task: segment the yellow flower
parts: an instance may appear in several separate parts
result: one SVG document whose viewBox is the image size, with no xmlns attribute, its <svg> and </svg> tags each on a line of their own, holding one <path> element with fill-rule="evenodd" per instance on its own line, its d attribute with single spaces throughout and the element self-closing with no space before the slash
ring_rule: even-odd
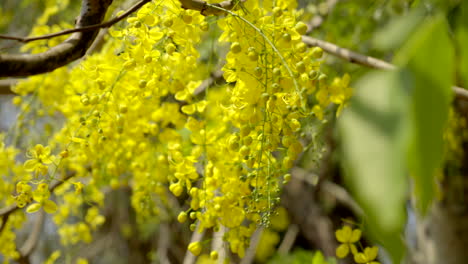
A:
<svg viewBox="0 0 468 264">
<path fill-rule="evenodd" d="M 26 210 L 26 212 L 31 213 L 37 212 L 40 208 L 43 208 L 45 212 L 49 213 L 53 213 L 57 210 L 57 206 L 54 201 L 49 200 L 50 194 L 48 184 L 44 183 L 41 183 L 33 193 L 33 199 L 38 203 L 31 204 Z"/>
<path fill-rule="evenodd" d="M 52 163 L 52 156 L 50 155 L 51 151 L 49 146 L 45 147 L 41 144 L 37 144 L 33 149 L 29 151 L 28 155 L 31 159 L 27 160 L 24 164 L 26 171 L 34 171 L 35 175 L 37 176 L 40 174 L 45 175 L 48 171 L 48 167 L 45 165 Z"/>
<path fill-rule="evenodd" d="M 80 194 L 82 193 L 83 187 L 84 185 L 80 182 L 76 182 L 72 183 L 74 185 L 75 189 L 75 194 Z"/>
<path fill-rule="evenodd" d="M 16 191 L 18 195 L 14 197 L 19 208 L 22 208 L 32 201 L 32 189 L 30 185 L 23 181 L 21 181 L 17 183 L 16 187 Z"/>
<path fill-rule="evenodd" d="M 363 253 L 359 253 L 355 254 L 354 258 L 355 262 L 359 263 L 360 264 L 380 264 L 379 262 L 375 261 L 374 261 L 377 256 L 378 252 L 378 248 L 375 246 L 373 247 L 366 247 Z"/>
<path fill-rule="evenodd" d="M 361 230 L 357 229 L 352 230 L 349 226 L 344 226 L 343 228 L 336 231 L 335 234 L 336 237 L 339 242 L 342 243 L 336 250 L 336 254 L 338 258 L 345 258 L 348 254 L 350 249 L 353 255 L 357 254 L 357 250 L 355 245 L 353 243 L 357 242 L 360 239 L 361 235 Z"/>
<path fill-rule="evenodd" d="M 201 253 L 202 249 L 202 247 L 201 242 L 197 241 L 198 242 L 193 242 L 189 244 L 188 249 L 193 255 L 197 256 Z"/>
</svg>

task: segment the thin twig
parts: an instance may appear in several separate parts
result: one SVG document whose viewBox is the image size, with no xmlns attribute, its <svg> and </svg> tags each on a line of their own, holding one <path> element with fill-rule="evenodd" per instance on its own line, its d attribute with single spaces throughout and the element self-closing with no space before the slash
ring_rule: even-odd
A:
<svg viewBox="0 0 468 264">
<path fill-rule="evenodd" d="M 39 36 L 33 37 L 19 37 L 4 35 L 0 35 L 0 39 L 14 40 L 25 43 L 38 40 L 48 39 L 77 32 L 83 32 L 90 31 L 102 28 L 107 28 L 115 24 L 128 16 L 140 8 L 147 3 L 152 0 L 141 0 L 134 5 L 129 9 L 121 15 L 102 23 L 94 25 L 87 26 L 64 30 L 59 32 L 47 34 Z"/>
<path fill-rule="evenodd" d="M 376 69 L 387 70 L 392 70 L 396 69 L 396 66 L 392 64 L 382 60 L 372 57 L 368 56 L 343 48 L 331 43 L 321 40 L 307 36 L 301 36 L 304 43 L 310 46 L 316 46 L 322 48 L 326 52 L 340 58 L 353 63 Z M 468 91 L 462 88 L 455 86 L 451 87 L 457 99 L 468 100 Z"/>
<path fill-rule="evenodd" d="M 226 254 L 225 249 L 223 245 L 223 239 L 224 235 L 226 232 L 226 227 L 225 227 L 221 225 L 218 231 L 215 231 L 213 235 L 213 238 L 211 246 L 212 251 L 217 251 L 219 255 L 218 256 L 218 263 L 222 263 L 225 258 Z"/>
<path fill-rule="evenodd" d="M 396 68 L 395 66 L 387 62 L 368 56 L 357 53 L 347 49 L 343 48 L 331 43 L 321 40 L 307 36 L 301 36 L 304 43 L 310 46 L 316 46 L 322 48 L 326 52 L 333 55 L 350 62 L 377 69 L 392 70 Z"/>
<path fill-rule="evenodd" d="M 14 40 L 25 43 L 33 41 L 48 39 L 77 32 L 83 32 L 90 31 L 102 28 L 107 28 L 117 23 L 125 18 L 152 0 L 141 0 L 134 5 L 126 11 L 121 15 L 111 19 L 105 22 L 93 25 L 64 30 L 59 32 L 47 34 L 39 36 L 33 37 L 20 37 L 0 34 L 0 39 Z M 196 0 L 180 0 L 183 8 L 188 9 L 196 10 L 201 12 L 201 14 L 206 16 L 211 15 L 220 15 L 225 12 L 214 8 L 204 1 Z M 222 8 L 229 10 L 233 8 L 237 3 L 236 1 L 225 1 L 217 4 L 212 4 Z"/>
<path fill-rule="evenodd" d="M 193 232 L 190 243 L 199 241 L 203 238 L 205 231 L 199 232 L 198 231 L 198 230 L 200 226 L 200 222 L 198 221 L 196 225 L 195 231 Z M 191 252 L 187 250 L 183 261 L 183 264 L 191 264 L 195 263 L 196 257 Z"/>
<path fill-rule="evenodd" d="M 169 229 L 169 226 L 167 222 L 162 222 L 160 225 L 159 232 L 157 252 L 159 260 L 159 263 L 164 264 L 170 264 L 170 262 L 168 256 L 168 249 L 170 245 L 170 239 L 171 233 Z"/>
<path fill-rule="evenodd" d="M 23 258 L 29 258 L 29 257 L 35 248 L 39 239 L 42 229 L 45 217 L 45 213 L 44 211 L 40 211 L 36 217 L 33 228 L 32 229 L 27 239 L 23 245 L 19 250 L 22 259 Z"/>
<path fill-rule="evenodd" d="M 255 252 L 256 254 L 258 244 L 263 233 L 264 229 L 263 227 L 259 227 L 254 233 L 252 236 L 251 241 L 249 247 L 246 251 L 246 253 L 244 257 L 242 259 L 240 263 L 241 264 L 250 264 L 254 262 Z"/>
<path fill-rule="evenodd" d="M 360 217 L 364 216 L 364 211 L 348 192 L 341 186 L 330 181 L 322 181 L 320 184 L 321 189 L 326 192 L 337 200 L 337 201 L 346 206 L 353 211 L 356 215 Z"/>
<path fill-rule="evenodd" d="M 195 95 L 197 95 L 201 93 L 207 89 L 208 88 L 217 83 L 217 82 L 224 81 L 223 75 L 223 71 L 221 70 L 216 70 L 210 74 L 210 77 L 206 79 L 195 89 L 194 94 Z"/>
<path fill-rule="evenodd" d="M 278 248 L 278 253 L 281 254 L 287 254 L 291 249 L 297 237 L 299 232 L 299 228 L 296 224 L 292 224 L 291 226 L 290 224 L 283 239 L 279 247 Z"/>
<path fill-rule="evenodd" d="M 182 4 L 182 8 L 200 11 L 201 14 L 205 16 L 213 15 L 215 16 L 222 15 L 226 13 L 227 13 L 226 10 L 230 10 L 234 8 L 239 4 L 241 4 L 247 0 L 234 1 L 236 0 L 227 0 L 219 3 L 209 4 L 205 1 L 199 0 L 180 0 L 178 1 Z"/>
</svg>

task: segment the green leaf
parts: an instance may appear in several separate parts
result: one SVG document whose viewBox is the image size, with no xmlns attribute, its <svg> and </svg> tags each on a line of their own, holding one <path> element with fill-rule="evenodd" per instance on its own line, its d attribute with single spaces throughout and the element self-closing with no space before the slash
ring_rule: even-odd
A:
<svg viewBox="0 0 468 264">
<path fill-rule="evenodd" d="M 409 168 L 414 180 L 414 190 L 418 208 L 424 215 L 434 196 L 435 175 L 442 166 L 443 156 L 443 131 L 447 121 L 449 108 L 453 93 L 451 89 L 454 72 L 453 48 L 448 33 L 448 27 L 445 20 L 441 15 L 425 22 L 412 37 L 397 56 L 396 61 L 411 75 L 412 83 L 409 87 L 411 91 L 411 119 L 412 129 L 409 150 Z"/>
<path fill-rule="evenodd" d="M 404 89 L 407 76 L 402 72 L 395 71 L 391 72 L 372 72 L 365 76 L 355 85 L 357 92 L 339 122 L 339 131 L 341 136 L 345 178 L 365 212 L 371 232 L 390 253 L 395 263 L 400 263 L 404 249 L 400 236 L 406 219 L 405 210 L 405 202 L 407 197 L 406 162 L 405 155 L 408 143 L 409 128 L 408 105 L 408 97 Z"/>
<path fill-rule="evenodd" d="M 468 88 L 468 1 L 462 1 L 460 8 L 460 13 L 458 14 L 456 26 L 456 37 L 458 52 L 457 56 L 459 65 L 459 70 L 460 76 L 463 81 L 463 87 Z"/>
<path fill-rule="evenodd" d="M 325 258 L 324 258 L 323 254 L 319 251 L 317 251 L 314 255 L 312 262 L 312 264 L 326 264 Z"/>
<path fill-rule="evenodd" d="M 394 50 L 402 46 L 408 38 L 421 23 L 424 17 L 424 13 L 423 9 L 418 8 L 413 10 L 407 15 L 395 18 L 382 29 L 376 32 L 372 40 L 375 47 L 381 50 Z"/>
</svg>

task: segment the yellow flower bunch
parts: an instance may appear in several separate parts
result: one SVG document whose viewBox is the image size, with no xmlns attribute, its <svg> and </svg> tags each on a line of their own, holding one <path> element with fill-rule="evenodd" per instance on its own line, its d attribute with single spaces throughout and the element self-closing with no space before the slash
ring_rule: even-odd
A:
<svg viewBox="0 0 468 264">
<path fill-rule="evenodd" d="M 222 31 L 218 45 L 230 47 L 223 68 L 223 75 L 227 84 L 197 93 L 208 69 L 199 61 L 204 58 L 197 49 L 201 42 L 208 39 L 205 33 L 209 21 L 197 11 L 182 9 L 177 1 L 151 1 L 121 24 L 113 26 L 109 31 L 111 37 L 99 52 L 89 55 L 75 67 L 59 69 L 47 75 L 34 77 L 15 86 L 15 91 L 22 96 L 34 93 L 45 113 L 54 116 L 63 116 L 63 123 L 52 134 L 46 147 L 39 144 L 30 150 L 23 167 L 42 182 L 33 193 L 29 179 L 22 183 L 15 198 L 18 204 L 24 206 L 34 200 L 26 211 L 33 212 L 43 208 L 47 212 L 55 212 L 53 219 L 58 225 L 62 243 L 68 245 L 92 241 L 91 232 L 106 220 L 98 212 L 104 201 L 104 188 L 109 186 L 113 189 L 127 187 L 132 189 L 131 203 L 136 213 L 138 223 L 154 223 L 171 208 L 169 196 L 188 197 L 187 205 L 176 219 L 181 222 L 190 222 L 191 229 L 226 229 L 224 237 L 232 251 L 242 257 L 258 224 L 268 225 L 272 214 L 278 204 L 282 185 L 290 179 L 289 169 L 293 167 L 306 147 L 301 135 L 313 121 L 318 122 L 327 118 L 332 103 L 341 111 L 352 93 L 348 74 L 329 83 L 321 70 L 323 51 L 319 48 L 308 48 L 300 39 L 308 27 L 299 20 L 301 13 L 295 10 L 297 3 L 293 0 L 247 1 L 216 23 Z M 64 182 L 55 190 L 57 205 L 51 201 L 47 182 L 71 171 L 76 179 Z M 201 253 L 201 241 L 189 245 L 189 249 L 195 256 Z M 97 205 L 83 214 L 80 209 L 85 202 Z M 52 150 L 63 150 L 55 161 Z M 21 107 L 27 108 L 23 100 L 17 100 Z M 49 166 L 54 160 L 57 167 L 49 170 Z"/>
<path fill-rule="evenodd" d="M 341 229 L 337 230 L 335 233 L 336 238 L 341 244 L 337 247 L 336 252 L 336 256 L 339 258 L 345 258 L 350 252 L 354 257 L 355 262 L 359 264 L 379 264 L 379 262 L 375 260 L 377 256 L 378 252 L 378 247 L 374 246 L 364 248 L 363 252 L 359 252 L 355 244 L 359 242 L 362 232 L 360 229 L 353 229 L 346 225 Z"/>
</svg>

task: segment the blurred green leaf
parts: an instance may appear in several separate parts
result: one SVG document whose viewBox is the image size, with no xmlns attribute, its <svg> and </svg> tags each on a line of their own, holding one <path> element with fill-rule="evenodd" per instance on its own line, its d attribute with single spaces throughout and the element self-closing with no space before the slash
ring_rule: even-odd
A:
<svg viewBox="0 0 468 264">
<path fill-rule="evenodd" d="M 371 72 L 358 81 L 355 86 L 357 91 L 348 108 L 339 122 L 339 127 L 342 143 L 345 175 L 347 182 L 352 189 L 358 201 L 365 211 L 371 232 L 378 241 L 387 248 L 395 263 L 399 263 L 403 255 L 404 249 L 400 235 L 406 218 L 405 211 L 405 203 L 407 196 L 406 163 L 405 157 L 408 135 L 408 97 L 404 90 L 407 77 L 403 72 L 394 71 L 392 72 Z"/>
<path fill-rule="evenodd" d="M 376 32 L 373 38 L 373 43 L 377 49 L 384 50 L 382 51 L 394 50 L 402 46 L 409 37 L 420 24 L 423 20 L 424 16 L 424 12 L 421 8 L 412 10 L 409 14 L 399 17 L 393 18 L 393 20 L 380 30 Z"/>
<path fill-rule="evenodd" d="M 426 212 L 434 195 L 435 175 L 442 165 L 443 151 L 443 131 L 448 118 L 449 107 L 452 97 L 451 86 L 453 82 L 454 69 L 453 50 L 448 33 L 448 26 L 443 16 L 438 16 L 426 21 L 415 33 L 397 56 L 396 61 L 412 76 L 411 93 L 411 119 L 412 129 L 409 150 L 409 168 L 414 180 L 414 190 L 418 207 L 422 213 Z"/>
<path fill-rule="evenodd" d="M 301 264 L 305 263 L 318 264 L 335 264 L 337 263 L 334 258 L 330 258 L 326 259 L 320 251 L 316 251 L 314 252 L 302 249 L 297 249 L 285 255 L 280 255 L 282 254 L 277 255 L 267 262 L 270 264 L 281 264 L 285 263 L 292 264 Z"/>
<path fill-rule="evenodd" d="M 321 252 L 319 251 L 317 251 L 314 255 L 312 262 L 312 264 L 328 264 L 328 263 L 325 259 L 325 258 Z"/>
<path fill-rule="evenodd" d="M 463 85 L 466 89 L 468 85 L 468 1 L 462 1 L 460 8 L 460 13 L 458 14 L 456 28 L 456 36 L 458 52 L 459 70 L 460 76 L 463 82 Z"/>
</svg>

